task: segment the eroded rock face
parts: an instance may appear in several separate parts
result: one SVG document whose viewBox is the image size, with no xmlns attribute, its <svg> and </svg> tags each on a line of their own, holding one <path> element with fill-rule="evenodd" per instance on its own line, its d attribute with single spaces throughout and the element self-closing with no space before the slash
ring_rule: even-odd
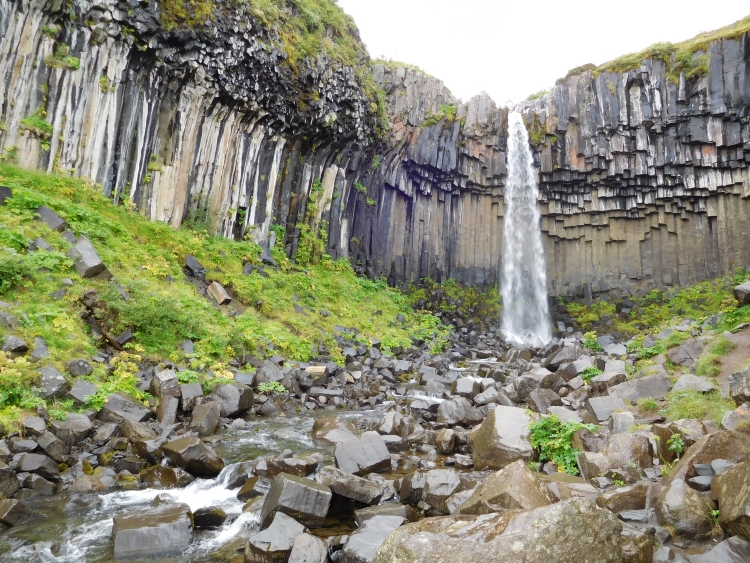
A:
<svg viewBox="0 0 750 563">
<path fill-rule="evenodd" d="M 595 561 L 603 563 L 621 563 L 621 537 L 622 525 L 613 514 L 597 507 L 592 501 L 585 499 L 572 499 L 533 510 L 509 511 L 493 515 L 478 516 L 455 516 L 431 518 L 403 526 L 390 535 L 377 552 L 374 563 L 430 563 L 444 559 L 448 553 L 452 563 L 516 563 L 522 556 L 525 563 L 549 563 L 551 556 L 559 563 L 579 563 L 583 561 Z"/>
<path fill-rule="evenodd" d="M 499 406 L 490 412 L 474 438 L 473 451 L 473 458 L 476 470 L 491 469 L 501 469 L 519 459 L 525 461 L 532 458 L 533 450 L 529 441 L 529 427 L 530 419 L 523 408 Z"/>
<path fill-rule="evenodd" d="M 712 526 L 710 515 L 716 506 L 707 493 L 698 492 L 691 488 L 683 481 L 675 478 L 660 495 L 655 505 L 660 525 L 671 526 L 680 535 L 701 538 L 710 533 Z"/>
<path fill-rule="evenodd" d="M 730 534 L 742 536 L 750 540 L 750 461 L 745 461 L 727 469 L 715 477 L 711 485 L 711 496 L 718 501 L 720 507 L 719 522 Z"/>
<path fill-rule="evenodd" d="M 114 556 L 123 558 L 130 557 L 144 557 L 180 553 L 192 541 L 192 515 L 188 506 L 184 504 L 163 504 L 144 510 L 122 514 L 115 516 L 113 523 L 112 535 L 114 540 Z"/>
</svg>

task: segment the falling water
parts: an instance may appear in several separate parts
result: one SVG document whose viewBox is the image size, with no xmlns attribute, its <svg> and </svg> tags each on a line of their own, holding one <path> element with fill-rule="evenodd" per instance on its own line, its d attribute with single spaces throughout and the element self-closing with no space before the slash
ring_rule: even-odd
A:
<svg viewBox="0 0 750 563">
<path fill-rule="evenodd" d="M 533 162 L 527 133 L 521 114 L 512 111 L 508 118 L 508 172 L 505 198 L 506 204 L 504 228 L 504 240 L 502 280 L 503 315 L 502 329 L 509 341 L 523 345 L 544 345 L 551 339 L 551 334 L 547 299 L 545 258 L 541 240 L 540 215 L 537 203 L 538 187 L 534 178 Z"/>
</svg>

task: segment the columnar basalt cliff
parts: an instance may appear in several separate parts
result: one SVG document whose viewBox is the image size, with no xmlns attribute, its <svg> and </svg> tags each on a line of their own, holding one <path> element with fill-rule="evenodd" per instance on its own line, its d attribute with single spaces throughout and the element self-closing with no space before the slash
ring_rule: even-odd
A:
<svg viewBox="0 0 750 563">
<path fill-rule="evenodd" d="M 294 256 L 304 226 L 325 231 L 328 254 L 353 260 L 369 276 L 386 276 L 394 285 L 427 277 L 481 285 L 497 284 L 501 259 L 507 111 L 482 94 L 461 105 L 439 80 L 407 68 L 373 64 L 372 76 L 386 95 L 383 101 L 390 124 L 384 136 L 379 135 L 377 100 L 364 86 L 353 67 L 323 55 L 292 65 L 281 45 L 281 31 L 258 22 L 243 7 L 217 2 L 212 16 L 199 26 L 164 28 L 160 6 L 155 2 L 0 0 L 0 150 L 26 167 L 70 171 L 98 182 L 115 200 L 128 199 L 149 217 L 177 226 L 189 217 L 207 217 L 219 235 L 267 240 L 274 224 L 284 227 L 287 253 Z M 708 73 L 672 81 L 666 62 L 646 58 L 637 70 L 621 73 L 587 71 L 561 81 L 549 94 L 522 107 L 536 147 L 550 294 L 571 294 L 588 284 L 595 292 L 683 284 L 712 277 L 750 263 L 750 175 L 747 169 L 750 147 L 750 40 L 747 35 L 710 44 Z M 358 64 L 369 64 L 363 47 Z"/>
</svg>

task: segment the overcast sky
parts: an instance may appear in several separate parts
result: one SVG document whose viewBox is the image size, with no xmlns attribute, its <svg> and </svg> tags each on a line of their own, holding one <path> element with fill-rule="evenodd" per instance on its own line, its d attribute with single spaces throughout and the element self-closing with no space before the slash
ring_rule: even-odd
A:
<svg viewBox="0 0 750 563">
<path fill-rule="evenodd" d="M 623 2 L 595 0 L 522 1 L 488 0 L 338 0 L 339 5 L 353 17 L 372 58 L 384 57 L 415 64 L 430 74 L 442 79 L 455 95 L 465 101 L 485 90 L 499 103 L 523 100 L 531 93 L 551 86 L 570 69 L 588 63 L 601 64 L 620 55 L 640 50 L 658 41 L 677 42 L 691 37 L 702 31 L 712 30 L 734 22 L 750 14 L 750 3 L 746 0 L 681 1 L 649 0 L 630 0 Z"/>
</svg>

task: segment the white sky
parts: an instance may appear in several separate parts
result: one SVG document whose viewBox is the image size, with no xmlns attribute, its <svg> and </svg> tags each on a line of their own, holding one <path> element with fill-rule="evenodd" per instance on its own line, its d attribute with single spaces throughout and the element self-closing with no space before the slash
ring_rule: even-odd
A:
<svg viewBox="0 0 750 563">
<path fill-rule="evenodd" d="M 385 57 L 410 63 L 443 80 L 456 97 L 468 101 L 472 96 L 486 90 L 498 104 L 523 100 L 531 93 L 551 86 L 570 69 L 587 63 L 602 64 L 620 55 L 640 50 L 659 41 L 677 42 L 691 37 L 702 31 L 711 30 L 730 24 L 750 14 L 750 4 L 745 0 L 671 0 L 631 0 L 616 2 L 597 0 L 520 1 L 492 0 L 338 0 L 339 5 L 353 17 L 372 58 Z"/>
</svg>

